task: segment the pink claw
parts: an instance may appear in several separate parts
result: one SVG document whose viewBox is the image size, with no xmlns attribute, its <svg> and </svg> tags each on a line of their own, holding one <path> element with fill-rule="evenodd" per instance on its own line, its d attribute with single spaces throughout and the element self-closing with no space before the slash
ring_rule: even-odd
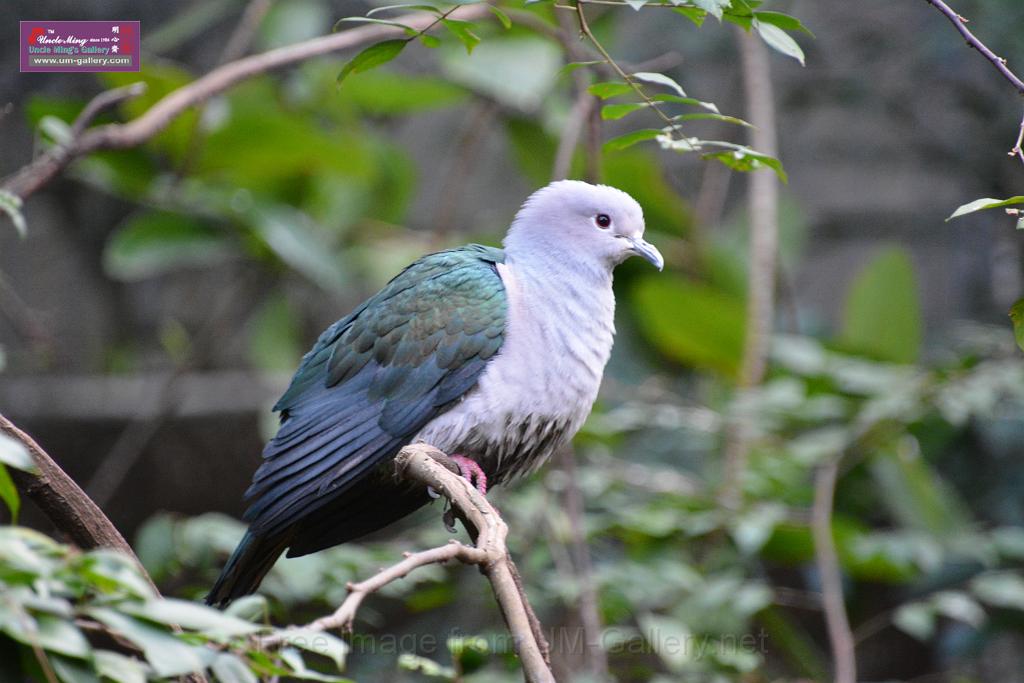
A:
<svg viewBox="0 0 1024 683">
<path fill-rule="evenodd" d="M 487 476 L 477 462 L 467 457 L 459 455 L 453 455 L 449 458 L 455 462 L 460 468 L 461 475 L 477 488 L 480 493 L 486 495 L 487 489 Z"/>
</svg>

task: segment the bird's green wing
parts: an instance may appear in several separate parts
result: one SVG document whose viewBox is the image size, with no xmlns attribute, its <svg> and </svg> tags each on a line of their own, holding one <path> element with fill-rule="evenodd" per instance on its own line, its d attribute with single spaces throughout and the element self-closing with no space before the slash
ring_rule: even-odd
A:
<svg viewBox="0 0 1024 683">
<path fill-rule="evenodd" d="M 256 536 L 280 532 L 335 499 L 377 465 L 398 453 L 425 425 L 473 387 L 488 361 L 496 355 L 504 340 L 508 304 L 505 290 L 495 266 L 504 259 L 502 250 L 475 245 L 428 255 L 413 263 L 355 311 L 326 330 L 302 362 L 289 387 L 275 407 L 282 414 L 281 428 L 264 450 L 264 459 L 246 495 L 251 504 L 245 516 Z"/>
</svg>

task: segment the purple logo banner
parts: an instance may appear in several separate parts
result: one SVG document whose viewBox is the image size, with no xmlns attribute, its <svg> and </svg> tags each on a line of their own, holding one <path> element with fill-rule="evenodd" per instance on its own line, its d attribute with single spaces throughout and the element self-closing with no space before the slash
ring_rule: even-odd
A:
<svg viewBox="0 0 1024 683">
<path fill-rule="evenodd" d="M 104 72 L 115 71 L 136 72 L 140 71 L 140 21 L 20 21 L 20 72 Z"/>
</svg>

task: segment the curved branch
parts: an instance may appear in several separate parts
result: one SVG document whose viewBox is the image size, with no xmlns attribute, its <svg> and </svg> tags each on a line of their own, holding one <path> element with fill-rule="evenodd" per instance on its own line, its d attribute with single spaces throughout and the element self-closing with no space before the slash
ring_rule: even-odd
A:
<svg viewBox="0 0 1024 683">
<path fill-rule="evenodd" d="M 443 546 L 405 555 L 404 559 L 368 579 L 349 585 L 349 594 L 333 614 L 315 620 L 302 628 L 314 630 L 350 629 L 358 608 L 367 596 L 404 577 L 417 568 L 453 560 L 478 566 L 490 582 L 500 609 L 512 635 L 528 683 L 555 683 L 547 659 L 547 646 L 536 618 L 523 591 L 517 570 L 508 553 L 506 542 L 508 527 L 488 500 L 465 478 L 455 473 L 456 468 L 444 453 L 429 445 L 420 443 L 405 447 L 395 458 L 396 476 L 430 487 L 450 501 L 456 514 L 460 516 L 474 540 L 474 546 L 468 546 L 453 539 Z M 262 646 L 276 646 L 288 642 L 288 630 L 259 640 Z"/>
<path fill-rule="evenodd" d="M 1024 82 L 1012 71 L 1008 68 L 1006 59 L 998 56 L 975 36 L 966 26 L 967 20 L 951 8 L 942 0 L 924 0 L 929 4 L 933 6 L 950 21 L 965 40 L 969 46 L 975 49 L 987 59 L 1017 90 L 1020 94 L 1024 95 Z"/>
<path fill-rule="evenodd" d="M 402 29 L 374 24 L 343 31 L 246 57 L 223 65 L 187 85 L 170 92 L 139 117 L 123 124 L 109 124 L 85 130 L 69 142 L 37 158 L 1 182 L 0 188 L 23 199 L 41 188 L 77 158 L 99 150 L 130 148 L 142 144 L 168 126 L 178 115 L 243 80 L 283 67 L 378 40 L 402 34 Z M 421 12 L 395 17 L 396 21 L 417 30 L 424 30 L 436 21 L 435 14 Z M 489 15 L 489 5 L 482 3 L 460 7 L 450 14 L 451 18 L 463 20 L 481 19 Z M 107 95 L 103 92 L 86 107 L 93 108 L 96 100 Z"/>
</svg>

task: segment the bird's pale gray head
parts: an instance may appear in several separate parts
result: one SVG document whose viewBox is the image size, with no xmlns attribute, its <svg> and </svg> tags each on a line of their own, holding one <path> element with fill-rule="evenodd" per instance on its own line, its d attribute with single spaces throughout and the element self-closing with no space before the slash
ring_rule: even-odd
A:
<svg viewBox="0 0 1024 683">
<path fill-rule="evenodd" d="M 641 207 L 629 194 L 610 186 L 589 184 L 581 181 L 564 180 L 552 183 L 531 195 L 519 211 L 505 239 L 506 250 L 513 259 L 528 258 L 554 258 L 568 265 L 573 263 L 605 269 L 609 272 L 618 264 L 633 255 L 641 256 L 661 270 L 664 260 L 657 249 L 643 239 L 645 224 Z"/>
</svg>

